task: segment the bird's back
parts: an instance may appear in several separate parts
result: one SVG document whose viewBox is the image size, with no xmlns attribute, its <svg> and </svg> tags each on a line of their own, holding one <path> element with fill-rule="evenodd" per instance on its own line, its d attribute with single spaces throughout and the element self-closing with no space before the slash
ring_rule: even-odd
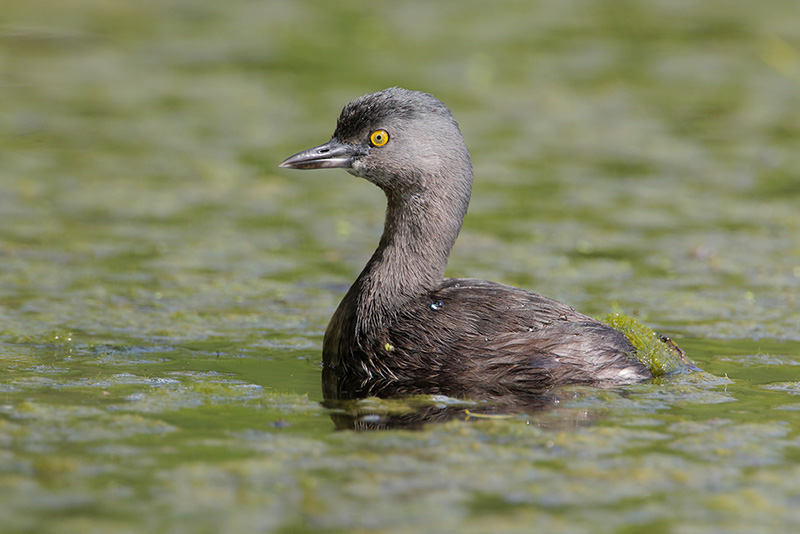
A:
<svg viewBox="0 0 800 534">
<path fill-rule="evenodd" d="M 437 393 L 460 397 L 495 399 L 541 392 L 557 384 L 580 383 L 606 386 L 637 382 L 653 378 L 650 370 L 634 358 L 635 349 L 622 333 L 557 301 L 513 287 L 481 280 L 465 279 L 445 279 L 439 287 L 408 302 L 394 317 L 387 320 L 385 329 L 373 339 L 362 339 L 347 348 L 349 360 L 361 362 L 355 372 L 351 368 L 348 373 L 352 379 L 346 389 L 359 390 L 358 397 L 366 394 L 383 396 L 407 393 Z"/>
</svg>

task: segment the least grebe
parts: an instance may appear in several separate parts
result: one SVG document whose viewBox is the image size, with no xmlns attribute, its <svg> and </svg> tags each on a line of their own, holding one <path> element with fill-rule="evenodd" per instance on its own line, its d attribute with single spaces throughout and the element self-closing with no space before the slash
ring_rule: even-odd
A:
<svg viewBox="0 0 800 534">
<path fill-rule="evenodd" d="M 342 168 L 379 186 L 388 199 L 384 230 L 377 249 L 341 302 L 330 321 L 323 342 L 323 390 L 328 399 L 420 393 L 488 399 L 535 394 L 556 385 L 578 383 L 605 386 L 637 382 L 652 378 L 651 370 L 634 358 L 635 349 L 622 333 L 555 300 L 509 286 L 483 280 L 444 278 L 448 257 L 468 208 L 473 177 L 471 160 L 459 128 L 447 106 L 429 94 L 397 88 L 392 88 L 360 97 L 343 107 L 331 141 L 286 158 L 281 167 L 298 169 Z"/>
</svg>

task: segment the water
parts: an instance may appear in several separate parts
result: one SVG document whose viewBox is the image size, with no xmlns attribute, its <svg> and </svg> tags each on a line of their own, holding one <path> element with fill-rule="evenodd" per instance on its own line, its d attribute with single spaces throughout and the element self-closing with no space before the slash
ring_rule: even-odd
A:
<svg viewBox="0 0 800 534">
<path fill-rule="evenodd" d="M 800 304 L 800 176 L 800 40 L 797 2 L 775 0 L 766 4 L 643 2 L 362 3 L 185 1 L 121 3 L 6 0 L 0 25 L 0 532 L 530 532 L 761 532 L 798 530 L 800 490 Z M 619 308 L 673 338 L 709 375 L 687 375 L 617 391 L 571 388 L 527 416 L 492 417 L 448 399 L 326 407 L 320 403 L 320 346 L 327 319 L 377 243 L 385 205 L 379 190 L 342 172 L 291 173 L 275 167 L 285 156 L 327 140 L 339 109 L 354 96 L 393 85 L 433 92 L 452 108 L 473 154 L 476 172 L 473 202 L 450 262 L 449 275 L 485 278 L 536 290 L 597 316 Z M 450 419 L 415 430 L 335 431 L 336 424 L 381 413 L 406 421 L 424 408 Z"/>
</svg>

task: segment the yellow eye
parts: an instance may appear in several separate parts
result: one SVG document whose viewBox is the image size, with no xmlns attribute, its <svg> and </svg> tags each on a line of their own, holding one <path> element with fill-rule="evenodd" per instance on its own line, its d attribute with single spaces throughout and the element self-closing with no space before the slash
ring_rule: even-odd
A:
<svg viewBox="0 0 800 534">
<path fill-rule="evenodd" d="M 380 129 L 371 133 L 369 138 L 372 145 L 376 147 L 381 147 L 387 144 L 389 140 L 389 134 L 386 130 Z"/>
</svg>

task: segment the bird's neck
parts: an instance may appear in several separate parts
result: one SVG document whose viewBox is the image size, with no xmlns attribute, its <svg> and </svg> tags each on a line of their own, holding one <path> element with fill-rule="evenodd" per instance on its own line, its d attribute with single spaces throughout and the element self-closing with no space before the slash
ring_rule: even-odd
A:
<svg viewBox="0 0 800 534">
<path fill-rule="evenodd" d="M 443 194 L 426 191 L 397 193 L 387 192 L 388 204 L 384 229 L 379 245 L 347 296 L 355 306 L 356 332 L 369 335 L 387 325 L 399 311 L 403 311 L 408 303 L 438 286 L 443 279 L 450 251 L 459 233 L 469 200 L 469 186 L 462 190 Z"/>
</svg>

